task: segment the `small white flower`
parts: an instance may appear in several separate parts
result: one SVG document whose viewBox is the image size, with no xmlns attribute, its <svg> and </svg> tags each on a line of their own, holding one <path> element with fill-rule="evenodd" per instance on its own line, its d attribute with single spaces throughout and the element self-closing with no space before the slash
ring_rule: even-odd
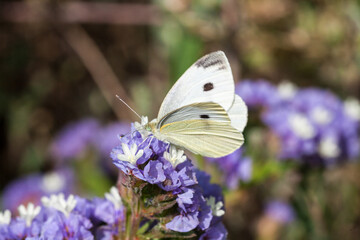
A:
<svg viewBox="0 0 360 240">
<path fill-rule="evenodd" d="M 302 114 L 297 113 L 292 115 L 289 118 L 289 123 L 291 128 L 293 132 L 301 138 L 305 139 L 309 139 L 315 136 L 315 130 L 314 128 L 306 116 Z"/>
<path fill-rule="evenodd" d="M 21 218 L 25 220 L 27 226 L 30 226 L 33 220 L 39 213 L 41 209 L 41 207 L 39 206 L 35 207 L 33 203 L 29 203 L 26 208 L 24 205 L 20 205 L 18 208 L 18 210 L 20 217 Z"/>
<path fill-rule="evenodd" d="M 129 148 L 128 144 L 122 143 L 122 149 L 124 153 L 122 154 L 119 153 L 117 156 L 118 159 L 124 161 L 130 162 L 131 164 L 135 165 L 137 160 L 141 157 L 142 157 L 144 152 L 142 149 L 138 151 L 138 147 L 134 142 L 129 150 Z"/>
<path fill-rule="evenodd" d="M 347 98 L 349 99 L 345 100 L 344 107 L 345 113 L 350 117 L 358 121 L 360 120 L 360 103 L 357 99 L 353 98 Z"/>
<path fill-rule="evenodd" d="M 340 149 L 335 139 L 331 137 L 326 137 L 322 139 L 321 139 L 318 150 L 320 155 L 325 158 L 334 158 L 339 156 L 340 154 Z"/>
<path fill-rule="evenodd" d="M 170 162 L 174 168 L 179 164 L 185 161 L 186 160 L 186 156 L 184 155 L 184 151 L 176 148 L 174 145 L 171 145 L 169 149 L 169 152 L 164 152 L 164 158 Z"/>
<path fill-rule="evenodd" d="M 109 193 L 105 193 L 105 198 L 111 202 L 112 202 L 116 210 L 119 210 L 123 205 L 122 201 L 117 188 L 113 186 L 111 188 Z"/>
<path fill-rule="evenodd" d="M 311 116 L 313 120 L 317 123 L 321 125 L 325 125 L 329 123 L 333 120 L 333 114 L 329 111 L 326 109 L 322 107 L 315 107 L 311 112 Z"/>
<path fill-rule="evenodd" d="M 297 87 L 292 83 L 287 81 L 284 81 L 278 85 L 278 93 L 282 99 L 286 99 L 284 100 L 290 99 L 294 97 L 297 91 Z"/>
<path fill-rule="evenodd" d="M 60 174 L 56 172 L 52 172 L 45 175 L 42 180 L 42 184 L 45 191 L 49 193 L 53 192 L 57 192 L 61 190 L 64 186 L 65 185 L 65 181 L 64 180 Z"/>
<path fill-rule="evenodd" d="M 212 212 L 213 215 L 219 217 L 224 215 L 225 213 L 226 212 L 222 209 L 223 207 L 224 206 L 222 201 L 220 201 L 216 203 L 215 202 L 215 197 L 212 196 L 206 199 L 207 203 L 211 208 Z"/>
<path fill-rule="evenodd" d="M 67 218 L 71 212 L 75 207 L 77 202 L 74 196 L 70 194 L 66 201 L 63 193 L 61 193 L 57 195 L 53 194 L 49 197 L 42 197 L 41 200 L 44 206 L 51 208 L 53 208 L 63 213 Z"/>
<path fill-rule="evenodd" d="M 11 212 L 8 210 L 3 211 L 5 212 L 0 212 L 0 225 L 8 225 L 10 223 L 11 219 Z"/>
</svg>

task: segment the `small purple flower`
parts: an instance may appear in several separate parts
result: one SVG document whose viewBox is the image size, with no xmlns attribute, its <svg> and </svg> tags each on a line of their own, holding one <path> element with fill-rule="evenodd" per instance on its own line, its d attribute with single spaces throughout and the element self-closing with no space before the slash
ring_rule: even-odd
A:
<svg viewBox="0 0 360 240">
<path fill-rule="evenodd" d="M 42 196 L 46 196 L 51 194 L 55 194 L 60 192 L 69 193 L 73 191 L 72 186 L 73 186 L 74 178 L 72 171 L 69 169 L 63 169 L 51 172 L 42 175 L 40 174 L 35 174 L 29 175 L 23 178 L 16 180 L 8 185 L 3 192 L 3 207 L 12 211 L 15 212 L 18 206 L 29 202 L 33 202 L 35 204 L 39 204 Z"/>
<path fill-rule="evenodd" d="M 291 206 L 288 204 L 284 202 L 280 201 L 273 201 L 269 203 L 268 203 L 265 211 L 267 216 L 283 224 L 289 223 L 293 221 L 295 217 L 294 212 Z"/>
<path fill-rule="evenodd" d="M 243 80 L 237 84 L 235 88 L 235 93 L 239 95 L 244 101 L 249 108 L 260 107 L 266 107 L 278 103 L 280 99 L 277 93 L 277 88 L 268 82 L 264 80 L 259 80 L 255 81 L 249 80 Z"/>
<path fill-rule="evenodd" d="M 203 194 L 205 198 L 210 198 L 211 196 L 214 197 L 217 202 L 220 201 L 224 201 L 221 187 L 219 185 L 210 183 L 210 176 L 208 173 L 198 170 L 196 170 L 196 178 L 198 179 L 199 185 L 203 191 Z"/>
<path fill-rule="evenodd" d="M 158 161 L 151 161 L 145 166 L 144 171 L 144 175 L 148 182 L 152 184 L 160 183 L 165 181 L 166 177 L 164 173 L 163 164 L 162 162 Z"/>
<path fill-rule="evenodd" d="M 99 129 L 98 134 L 97 132 L 95 143 L 96 147 L 99 151 L 104 157 L 108 158 L 109 154 L 113 148 L 114 148 L 118 145 L 119 141 L 119 137 L 126 134 L 130 132 L 131 128 L 131 127 L 129 123 L 121 122 L 115 122 L 117 123 L 112 123 Z"/>
<path fill-rule="evenodd" d="M 40 212 L 41 208 L 40 206 L 36 206 L 30 202 L 26 207 L 23 204 L 18 207 L 19 216 L 15 219 L 10 220 L 9 217 L 6 222 L 0 223 L 0 230 L 2 234 L 3 239 L 22 239 L 28 237 L 38 237 L 40 234 L 41 225 L 37 218 Z"/>
<path fill-rule="evenodd" d="M 243 148 L 241 148 L 226 156 L 219 158 L 207 158 L 209 162 L 214 163 L 219 166 L 220 170 L 222 171 L 223 181 L 230 189 L 234 189 L 238 187 L 240 181 L 248 182 L 251 178 L 252 172 L 252 160 L 248 157 L 243 157 Z"/>
<path fill-rule="evenodd" d="M 227 239 L 227 231 L 223 223 L 219 222 L 218 223 L 208 229 L 200 236 L 199 240 L 204 240 L 208 239 L 215 240 L 223 240 Z"/>
<path fill-rule="evenodd" d="M 94 143 L 94 139 L 98 132 L 99 126 L 98 122 L 94 119 L 89 118 L 72 123 L 66 126 L 57 136 L 52 144 L 50 151 L 51 155 L 56 159 L 62 162 L 62 161 L 79 157 L 90 145 Z"/>
<path fill-rule="evenodd" d="M 166 224 L 166 227 L 174 231 L 181 232 L 188 232 L 192 230 L 198 226 L 199 225 L 198 212 L 194 212 L 190 213 L 184 213 L 180 215 L 174 217 L 173 220 Z"/>
<path fill-rule="evenodd" d="M 94 210 L 94 216 L 101 220 L 109 225 L 112 225 L 112 227 L 114 227 L 113 225 L 117 226 L 120 222 L 124 220 L 124 218 L 125 210 L 120 196 L 115 186 L 110 189 L 110 193 L 106 193 L 105 195 L 105 199 L 101 200 L 98 201 Z M 117 231 L 116 227 L 115 230 Z"/>
<path fill-rule="evenodd" d="M 187 207 L 184 205 L 190 205 L 194 203 L 193 200 L 194 195 L 194 191 L 193 189 L 189 189 L 185 188 L 184 191 L 184 193 L 178 194 L 176 200 L 177 202 L 180 209 L 181 207 L 182 211 L 187 212 Z"/>
</svg>

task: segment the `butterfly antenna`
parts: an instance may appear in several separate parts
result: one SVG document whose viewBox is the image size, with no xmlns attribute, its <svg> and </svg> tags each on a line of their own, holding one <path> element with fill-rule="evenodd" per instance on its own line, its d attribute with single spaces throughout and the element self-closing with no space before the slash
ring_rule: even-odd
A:
<svg viewBox="0 0 360 240">
<path fill-rule="evenodd" d="M 116 96 L 117 98 L 134 113 L 141 119 L 141 116 L 134 110 L 122 99 L 117 95 Z"/>
</svg>

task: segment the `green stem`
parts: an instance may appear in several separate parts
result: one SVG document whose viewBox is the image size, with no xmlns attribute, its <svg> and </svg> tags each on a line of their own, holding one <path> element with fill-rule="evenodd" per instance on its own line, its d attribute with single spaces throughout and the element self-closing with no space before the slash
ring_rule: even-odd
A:
<svg viewBox="0 0 360 240">
<path fill-rule="evenodd" d="M 139 228 L 141 219 L 141 207 L 140 200 L 139 196 L 135 193 L 133 193 L 132 200 L 130 204 L 129 202 L 130 207 L 130 211 L 127 212 L 126 221 L 126 240 L 130 240 L 137 239 L 137 232 Z"/>
<path fill-rule="evenodd" d="M 131 240 L 131 217 L 132 213 L 131 210 L 128 210 L 126 214 L 126 222 L 125 237 L 124 239 L 127 240 Z"/>
</svg>

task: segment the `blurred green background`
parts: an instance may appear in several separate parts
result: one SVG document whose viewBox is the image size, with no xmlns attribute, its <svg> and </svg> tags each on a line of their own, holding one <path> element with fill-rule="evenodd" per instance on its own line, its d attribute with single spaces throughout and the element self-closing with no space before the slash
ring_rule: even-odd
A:
<svg viewBox="0 0 360 240">
<path fill-rule="evenodd" d="M 330 90 L 342 98 L 349 96 L 360 98 L 360 1 L 316 0 L 297 1 L 283 0 L 221 0 L 93 1 L 70 1 L 33 0 L 29 1 L 0 1 L 0 184 L 1 190 L 11 181 L 32 172 L 47 172 L 55 167 L 49 153 L 49 147 L 54 136 L 68 123 L 87 117 L 94 117 L 104 124 L 116 121 L 133 121 L 137 118 L 115 98 L 115 94 L 119 95 L 140 114 L 154 118 L 166 92 L 183 72 L 200 57 L 212 51 L 221 50 L 226 53 L 233 71 L 235 81 L 260 78 L 276 83 L 286 80 L 300 86 L 315 86 Z M 262 159 L 254 167 L 255 180 L 236 191 L 227 191 L 226 204 L 228 212 L 225 216 L 231 239 L 360 239 L 360 167 L 358 163 L 326 170 L 315 170 L 307 174 L 306 178 L 298 180 L 298 171 L 292 165 Z M 262 216 L 262 202 L 272 197 L 290 197 L 298 215 L 293 223 L 281 227 Z M 75 163 L 76 174 L 104 178 L 104 173 L 98 174 L 96 168 L 88 167 L 86 171 L 81 171 L 86 164 Z M 101 186 L 81 184 L 87 188 L 83 192 L 100 193 L 107 190 L 111 180 L 98 182 Z"/>
</svg>

